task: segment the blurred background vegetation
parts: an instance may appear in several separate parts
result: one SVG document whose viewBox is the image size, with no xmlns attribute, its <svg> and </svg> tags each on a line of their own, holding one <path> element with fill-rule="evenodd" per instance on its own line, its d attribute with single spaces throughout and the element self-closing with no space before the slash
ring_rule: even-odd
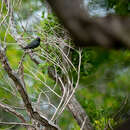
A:
<svg viewBox="0 0 130 130">
<path fill-rule="evenodd" d="M 109 121 L 112 127 L 113 127 L 124 120 L 128 119 L 130 116 L 130 81 L 129 83 L 130 75 L 130 51 L 126 49 L 118 50 L 108 50 L 101 48 L 90 48 L 83 48 L 80 80 L 80 85 L 76 92 L 76 97 L 80 103 L 83 107 L 90 118 L 93 125 L 96 130 L 101 130 L 108 127 Z M 38 27 L 44 30 L 47 36 L 55 37 L 54 30 L 60 38 L 64 35 L 61 28 L 62 26 L 58 19 L 54 13 L 48 15 L 48 18 L 44 19 L 45 13 L 45 2 L 41 0 L 22 0 L 20 4 L 20 8 L 15 7 L 15 18 L 18 25 L 18 29 L 28 43 L 31 39 L 30 36 L 35 36 L 37 35 L 44 39 L 47 37 L 36 31 Z M 38 67 L 30 60 L 29 56 L 26 56 L 24 64 L 25 70 L 25 78 L 27 90 L 34 105 L 38 95 L 41 89 L 45 90 L 45 86 L 38 81 L 39 80 L 34 80 L 34 76 L 31 72 L 35 73 L 40 79 L 45 81 L 49 86 L 54 86 L 54 81 L 48 77 L 47 67 L 51 65 L 46 61 L 38 66 Z M 98 16 L 106 11 L 106 15 L 108 10 L 112 10 L 112 14 L 113 13 L 120 15 L 130 15 L 130 4 L 129 0 L 90 0 L 88 4 L 90 10 L 95 10 L 97 11 L 94 15 Z M 14 85 L 2 68 L 0 63 L 0 100 L 10 105 L 16 104 L 14 105 L 18 108 L 21 104 L 21 99 L 18 94 L 14 89 Z M 3 44 L 5 40 L 7 44 L 7 55 L 12 67 L 16 69 L 23 53 L 23 52 L 9 33 L 6 34 L 6 26 L 2 25 L 0 29 L 0 40 Z M 66 109 L 59 119 L 59 124 L 62 130 L 80 130 L 76 122 L 69 111 Z M 0 121 L 17 121 L 16 117 L 0 109 Z M 10 129 L 15 130 L 23 130 L 26 129 L 21 127 L 15 126 L 0 126 L 0 130 Z M 72 63 L 77 66 L 78 57 L 76 52 L 72 52 Z M 52 108 L 49 109 L 49 106 L 45 106 L 47 107 L 43 107 L 43 113 L 49 112 L 51 116 L 51 113 Z M 53 104 L 57 104 L 59 99 L 52 95 L 50 97 L 52 100 Z M 41 105 L 43 105 L 47 100 L 44 94 L 42 98 Z M 22 33 L 23 29 L 20 25 L 22 24 L 26 28 L 26 32 Z M 25 110 L 18 109 L 21 113 L 25 114 Z M 71 74 L 75 77 L 75 71 Z M 72 40 L 70 45 L 74 46 Z M 46 49 L 43 43 L 42 48 Z M 50 53 L 53 48 L 49 48 Z M 0 8 L 2 8 L 1 5 L 2 5 L 0 0 Z M 7 13 L 4 5 L 5 14 Z M 58 87 L 56 92 L 59 92 Z M 5 35 L 6 35 L 6 39 L 4 39 Z"/>
</svg>

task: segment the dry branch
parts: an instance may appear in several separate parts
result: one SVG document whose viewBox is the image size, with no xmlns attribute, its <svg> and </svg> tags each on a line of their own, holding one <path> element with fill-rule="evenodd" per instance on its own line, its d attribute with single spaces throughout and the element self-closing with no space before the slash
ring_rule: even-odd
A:
<svg viewBox="0 0 130 130">
<path fill-rule="evenodd" d="M 45 118 L 41 116 L 40 115 L 39 113 L 34 111 L 32 107 L 31 102 L 30 102 L 27 94 L 24 88 L 25 88 L 25 85 L 23 79 L 21 79 L 19 74 L 13 71 L 8 63 L 7 56 L 6 58 L 5 51 L 0 51 L 1 57 L 2 58 L 0 58 L 2 62 L 4 67 L 8 74 L 10 78 L 14 81 L 17 88 L 19 92 L 20 93 L 24 103 L 25 103 L 25 107 L 27 110 L 31 118 L 32 118 L 40 123 L 41 125 L 53 128 L 54 129 L 58 129 L 56 125 L 52 123 L 51 123 Z M 66 95 L 65 100 L 63 97 L 63 102 L 61 101 L 61 105 L 63 103 L 63 104 L 62 107 L 58 108 L 57 111 L 58 111 L 59 109 L 61 114 L 66 107 L 66 105 L 68 105 L 71 103 L 72 106 L 70 107 L 68 106 L 70 111 L 73 113 L 74 117 L 77 121 L 81 128 L 82 126 L 83 128 L 83 122 L 84 124 L 84 129 L 88 128 L 88 130 L 91 130 L 92 128 L 89 120 L 87 117 L 85 112 L 76 99 L 73 95 L 75 91 L 75 89 L 74 88 L 72 92 L 71 89 L 73 85 L 71 84 L 73 84 L 70 80 L 68 76 L 69 75 L 66 75 L 69 86 L 67 86 L 67 89 L 65 93 Z M 13 10 L 10 5 L 10 20 L 9 25 L 10 23 L 10 29 L 11 33 L 10 33 L 18 43 L 21 47 L 22 49 L 24 45 L 23 44 L 25 43 L 23 39 L 19 34 L 17 31 L 16 26 L 14 21 Z M 37 64 L 41 63 L 41 61 L 39 57 L 30 51 L 26 52 L 28 53 L 33 61 Z M 61 54 L 62 54 L 63 58 L 67 64 L 69 64 L 76 70 L 75 68 L 69 59 L 60 48 L 58 48 L 58 46 L 54 46 L 56 47 L 60 50 Z M 65 75 L 67 72 L 67 70 L 65 65 L 63 64 L 60 66 L 64 73 Z M 76 85 L 76 89 L 78 85 L 79 77 L 78 79 Z M 85 118 L 86 119 L 85 123 L 84 123 Z M 59 41 L 62 42 L 62 40 Z M 66 99 L 69 98 L 69 100 Z M 80 68 L 79 71 L 80 73 Z M 54 45 L 56 45 L 55 43 Z M 77 75 L 79 76 L 79 74 Z M 76 115 L 77 113 L 77 117 Z M 71 102 L 72 101 L 74 102 Z"/>
<path fill-rule="evenodd" d="M 82 127 L 82 125 L 85 119 L 86 119 L 85 124 L 84 122 L 84 126 L 82 130 L 86 130 L 87 127 L 87 130 L 92 130 L 92 126 L 88 117 L 86 113 L 75 97 L 74 95 L 73 95 L 67 105 L 67 107 L 69 110 L 73 115 L 73 116 L 77 122 L 80 127 Z M 54 80 L 56 80 L 55 76 L 55 72 L 53 72 L 52 68 L 48 68 L 49 70 L 49 76 Z M 63 86 L 60 81 L 59 79 L 61 78 L 58 78 L 58 83 L 60 86 L 62 90 Z M 64 86 L 67 88 L 69 88 L 69 86 Z"/>
<path fill-rule="evenodd" d="M 69 110 L 73 115 L 73 116 L 82 130 L 91 130 L 93 129 L 91 124 L 89 118 L 84 110 L 77 100 L 74 95 L 75 91 L 77 88 L 79 84 L 80 69 L 81 59 L 81 53 L 79 50 L 79 63 L 78 70 L 76 71 L 78 76 L 75 88 L 74 89 L 72 83 L 68 83 L 70 80 L 69 81 L 67 80 L 62 79 L 58 74 L 57 78 L 54 70 L 51 66 L 50 68 L 49 66 L 48 71 L 50 77 L 54 80 L 56 81 L 58 78 L 58 83 L 60 86 L 62 91 L 63 97 L 62 99 L 63 101 L 59 103 L 61 104 L 62 103 L 61 109 L 60 106 L 57 111 L 58 111 L 58 116 L 57 115 L 56 120 L 57 118 L 62 113 L 66 107 L 66 105 Z M 65 50 L 63 48 L 64 52 L 64 55 L 68 54 L 67 53 L 66 51 L 65 53 L 66 48 Z M 66 64 L 66 60 L 64 62 L 64 66 Z M 67 58 L 68 59 L 69 55 Z M 63 47 L 65 48 L 67 47 Z M 66 56 L 64 57 L 66 58 Z M 64 58 L 62 59 L 64 60 Z M 71 64 L 70 65 L 71 67 Z M 53 118 L 54 120 L 54 117 Z"/>
<path fill-rule="evenodd" d="M 19 113 L 14 109 L 12 108 L 7 105 L 0 102 L 0 108 L 1 108 L 6 111 L 11 113 L 21 120 L 24 124 L 26 121 L 24 118 L 24 116 L 20 113 Z"/>
<path fill-rule="evenodd" d="M 11 122 L 0 122 L 0 125 L 18 125 L 31 127 L 35 128 L 35 126 L 30 124 L 24 123 Z"/>
<path fill-rule="evenodd" d="M 53 129 L 56 130 L 59 128 L 54 124 L 50 122 L 45 118 L 40 116 L 40 114 L 39 113 L 34 111 L 32 107 L 31 103 L 27 94 L 24 88 L 25 88 L 23 81 L 20 77 L 18 73 L 17 73 L 11 68 L 5 53 L 5 49 L 2 48 L 1 43 L 0 46 L 0 60 L 2 64 L 3 67 L 9 76 L 13 81 L 18 91 L 21 96 L 27 111 L 30 117 L 36 121 L 37 121 L 42 125 Z"/>
</svg>

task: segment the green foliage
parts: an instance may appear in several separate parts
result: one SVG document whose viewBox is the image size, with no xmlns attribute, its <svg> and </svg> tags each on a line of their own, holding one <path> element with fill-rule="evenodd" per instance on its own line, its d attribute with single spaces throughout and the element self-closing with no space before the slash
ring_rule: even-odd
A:
<svg viewBox="0 0 130 130">
<path fill-rule="evenodd" d="M 18 11 L 17 17 L 18 15 L 18 19 L 16 20 L 22 20 L 22 19 L 26 20 L 28 18 L 32 15 L 34 14 L 32 13 L 34 13 L 42 8 L 43 5 L 38 3 L 40 2 L 36 0 L 29 0 L 31 1 L 26 0 L 22 0 L 22 7 L 19 2 L 16 1 L 14 8 L 14 9 L 16 12 L 17 13 Z"/>
<path fill-rule="evenodd" d="M 64 33 L 63 28 L 59 20 L 55 15 L 56 14 L 49 14 L 47 19 L 43 19 L 45 20 L 41 21 L 41 25 L 45 32 L 46 33 L 48 34 L 46 35 L 55 35 L 59 37 L 62 36 L 64 36 Z M 44 14 L 43 15 L 44 17 Z"/>
<path fill-rule="evenodd" d="M 108 2 L 108 8 L 114 8 L 117 14 L 122 15 L 130 15 L 130 4 L 129 0 L 107 0 Z"/>
<path fill-rule="evenodd" d="M 129 80 L 130 76 L 129 74 L 130 68 L 130 64 L 129 60 L 130 56 L 130 52 L 126 50 L 119 51 L 107 50 L 107 51 L 103 49 L 98 48 L 92 49 L 94 48 L 87 48 L 83 50 L 82 57 L 81 72 L 80 83 L 82 87 L 79 88 L 76 94 L 77 99 L 79 100 L 82 106 L 83 106 L 90 118 L 93 123 L 94 127 L 98 130 L 99 129 L 104 129 L 107 125 L 109 120 L 110 122 L 111 120 L 111 124 L 113 127 L 119 122 L 123 119 L 127 119 L 128 116 L 130 116 L 128 113 L 128 109 L 130 109 L 129 101 L 127 102 L 127 106 L 124 106 L 122 113 L 121 111 L 122 115 L 117 112 L 120 108 L 122 103 L 124 102 L 124 98 L 130 91 L 130 85 Z M 120 114 L 119 115 L 118 120 L 115 120 L 113 115 L 116 113 Z M 89 68 L 85 69 L 86 64 L 89 64 Z M 76 59 L 72 62 L 76 63 Z"/>
<path fill-rule="evenodd" d="M 130 91 L 130 81 L 129 83 L 130 75 L 130 51 L 126 50 L 115 51 L 111 50 L 107 50 L 99 48 L 84 48 L 82 54 L 82 60 L 80 78 L 80 84 L 76 92 L 76 97 L 90 118 L 93 125 L 96 130 L 101 130 L 107 127 L 109 121 L 112 127 L 113 127 L 117 124 L 123 120 L 127 119 L 130 115 L 129 114 L 130 105 L 129 101 L 122 109 L 120 114 L 118 112 L 123 103 L 125 98 Z M 31 101 L 35 104 L 39 95 L 40 91 L 48 91 L 48 87 L 40 81 L 44 81 L 48 86 L 52 88 L 56 83 L 49 77 L 48 72 L 48 67 L 52 67 L 52 63 L 47 61 L 42 55 L 39 57 L 45 62 L 43 62 L 37 66 L 31 60 L 29 56 L 26 56 L 23 63 L 25 75 L 24 75 L 26 87 L 27 91 L 30 96 Z M 53 14 L 49 14 L 48 18 L 44 20 L 40 21 L 38 25 L 40 29 L 45 32 L 36 32 L 36 35 L 40 36 L 42 40 L 41 45 L 42 49 L 48 52 L 54 62 L 58 63 L 58 60 L 63 60 L 60 56 L 59 50 L 51 46 L 44 45 L 44 42 L 47 38 L 63 37 L 65 36 L 65 32 L 63 27 L 58 18 Z M 1 69 L 0 74 L 0 99 L 6 99 L 2 102 L 12 105 L 20 106 L 21 98 L 17 92 L 15 97 L 11 88 L 13 85 L 9 84 L 7 80 L 8 78 L 7 74 Z M 14 39 L 7 33 L 6 43 L 7 41 L 7 55 L 10 63 L 13 69 L 17 70 L 18 65 L 23 53 L 18 46 Z M 59 121 L 60 127 L 64 130 L 68 129 L 73 130 L 79 130 L 79 127 L 69 111 L 65 111 L 61 117 Z M 124 15 L 129 14 L 130 9 L 128 0 L 108 0 L 108 7 L 114 8 L 118 14 Z M 24 0 L 25 7 L 20 11 L 24 15 L 28 15 L 22 17 L 25 19 L 38 9 L 35 6 L 31 8 L 27 1 Z M 4 117 L 3 121 L 18 121 L 15 117 L 9 116 L 11 115 L 0 110 L 0 118 Z M 79 58 L 77 52 L 71 50 L 71 56 L 72 62 L 76 68 L 78 66 L 78 62 L 77 62 Z M 55 95 L 48 92 L 47 95 L 51 100 L 53 104 L 58 104 L 59 100 Z M 2 42 L 4 41 L 5 31 L 5 27 L 2 27 L 0 31 L 0 38 Z M 47 97 L 42 93 L 42 99 L 40 103 L 42 107 L 44 101 L 47 101 Z M 76 74 L 73 69 L 70 69 L 70 75 L 76 80 Z M 57 72 L 61 77 L 62 73 L 60 68 L 56 67 Z M 55 90 L 59 95 L 61 94 L 57 85 Z M 23 35 L 23 37 L 28 37 L 29 35 L 26 31 Z M 66 40 L 65 42 L 73 45 L 72 41 Z M 30 11 L 24 10 L 26 8 L 30 8 Z M 23 110 L 22 112 L 26 118 L 26 114 Z M 11 129 L 23 129 L 18 127 L 14 128 Z M 37 54 L 42 54 L 39 50 Z M 45 108 L 44 113 L 48 112 Z M 56 58 L 56 55 L 59 56 L 59 59 Z M 2 126 L 0 129 L 6 129 Z M 2 67 L 0 64 L 0 69 Z M 37 26 L 35 29 L 37 30 Z"/>
</svg>

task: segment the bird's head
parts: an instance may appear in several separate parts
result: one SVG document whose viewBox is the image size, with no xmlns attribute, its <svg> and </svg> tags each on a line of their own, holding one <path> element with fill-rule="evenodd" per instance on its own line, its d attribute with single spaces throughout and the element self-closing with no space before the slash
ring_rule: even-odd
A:
<svg viewBox="0 0 130 130">
<path fill-rule="evenodd" d="M 36 40 L 40 42 L 40 37 L 37 37 Z"/>
</svg>

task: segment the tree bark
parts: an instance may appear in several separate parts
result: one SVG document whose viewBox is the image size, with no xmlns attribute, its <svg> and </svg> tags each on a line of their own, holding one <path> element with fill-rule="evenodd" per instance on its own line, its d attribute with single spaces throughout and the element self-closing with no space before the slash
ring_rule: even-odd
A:
<svg viewBox="0 0 130 130">
<path fill-rule="evenodd" d="M 67 106 L 67 107 L 69 110 L 73 115 L 73 116 L 79 125 L 81 129 L 82 126 L 82 130 L 92 130 L 93 128 L 92 129 L 92 124 L 90 122 L 89 118 L 84 110 L 75 97 L 76 96 L 72 96 L 72 97 Z M 83 124 L 84 121 L 84 126 Z"/>
</svg>

